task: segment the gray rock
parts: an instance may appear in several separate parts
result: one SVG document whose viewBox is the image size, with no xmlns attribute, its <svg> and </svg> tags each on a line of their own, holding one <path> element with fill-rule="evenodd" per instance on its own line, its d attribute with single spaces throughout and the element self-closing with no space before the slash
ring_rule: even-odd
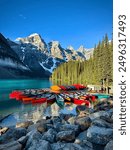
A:
<svg viewBox="0 0 130 150">
<path fill-rule="evenodd" d="M 28 149 L 34 145 L 38 143 L 38 142 L 42 137 L 42 135 L 37 131 L 32 131 L 27 134 L 28 139 L 26 143 L 25 149 L 27 150 Z"/>
<path fill-rule="evenodd" d="M 41 133 L 45 132 L 47 129 L 47 128 L 46 124 L 44 124 L 40 123 L 37 127 L 37 130 Z"/>
<path fill-rule="evenodd" d="M 64 131 L 73 130 L 77 135 L 79 132 L 79 125 L 65 124 L 66 125 L 62 125 L 59 127 L 59 131 Z"/>
<path fill-rule="evenodd" d="M 0 135 L 4 134 L 9 128 L 7 127 L 3 127 L 5 128 L 1 128 L 0 131 Z"/>
<path fill-rule="evenodd" d="M 82 132 L 75 138 L 75 142 L 73 142 L 78 144 L 81 143 L 85 140 L 87 140 L 87 130 L 86 130 Z"/>
<path fill-rule="evenodd" d="M 28 132 L 32 131 L 37 130 L 37 126 L 40 124 L 32 124 L 34 125 L 30 125 L 27 130 L 27 132 Z"/>
<path fill-rule="evenodd" d="M 59 142 L 51 144 L 51 146 L 52 150 L 94 150 L 92 148 L 86 147 L 82 147 L 81 145 L 73 143 L 64 143 Z"/>
<path fill-rule="evenodd" d="M 107 111 L 111 117 L 113 114 L 113 108 L 112 108 Z"/>
<path fill-rule="evenodd" d="M 51 144 L 51 146 L 52 150 L 63 150 L 63 148 L 64 148 L 66 143 L 56 142 L 58 143 L 55 143 Z"/>
<path fill-rule="evenodd" d="M 73 114 L 61 114 L 63 113 L 59 114 L 61 119 L 66 121 L 70 118 L 74 116 Z"/>
<path fill-rule="evenodd" d="M 47 130 L 52 129 L 54 129 L 54 126 L 51 124 L 46 124 L 46 126 Z"/>
<path fill-rule="evenodd" d="M 84 105 L 78 105 L 76 108 L 76 110 L 78 114 L 78 116 L 84 116 L 84 117 L 89 115 L 89 114 L 94 112 L 94 109 L 90 108 L 88 108 Z"/>
<path fill-rule="evenodd" d="M 109 113 L 106 111 L 100 111 L 93 113 L 89 115 L 89 116 L 92 121 L 98 118 L 104 117 L 105 118 L 110 118 L 110 113 Z"/>
<path fill-rule="evenodd" d="M 92 143 L 86 140 L 83 140 L 82 144 L 81 142 L 80 145 L 83 149 L 84 150 L 93 150 L 93 146 Z"/>
<path fill-rule="evenodd" d="M 28 139 L 28 136 L 23 136 L 17 140 L 18 142 L 24 146 L 25 146 Z"/>
<path fill-rule="evenodd" d="M 33 143 L 27 150 L 52 150 L 51 147 L 50 143 L 47 141 L 43 140 L 39 140 L 39 141 Z"/>
<path fill-rule="evenodd" d="M 56 136 L 57 132 L 53 129 L 49 129 L 47 132 L 46 131 L 42 137 L 42 139 L 50 142 L 50 143 L 54 143 L 56 140 Z"/>
<path fill-rule="evenodd" d="M 21 122 L 16 124 L 16 128 L 28 128 L 30 125 L 35 124 L 31 121 L 27 121 L 25 122 Z"/>
<path fill-rule="evenodd" d="M 103 110 L 107 111 L 111 109 L 113 106 L 113 101 L 112 100 L 102 99 L 103 100 L 99 100 L 101 101 L 94 107 L 96 111 L 100 111 Z"/>
<path fill-rule="evenodd" d="M 80 117 L 82 118 L 77 118 L 75 122 L 75 124 L 79 125 L 81 130 L 85 130 L 89 128 L 91 124 L 91 119 L 88 117 Z"/>
<path fill-rule="evenodd" d="M 71 117 L 68 119 L 68 123 L 73 124 L 75 124 L 76 117 Z"/>
<path fill-rule="evenodd" d="M 13 140 L 17 140 L 21 137 L 26 135 L 27 131 L 25 128 L 12 128 L 8 129 L 8 131 L 0 137 L 0 143 L 6 143 L 11 140 L 12 141 Z"/>
<path fill-rule="evenodd" d="M 41 140 L 43 141 L 40 141 L 38 145 L 41 145 L 39 146 L 38 147 L 37 145 L 36 150 L 51 150 L 51 146 L 49 142 L 45 140 Z M 30 150 L 31 150 L 31 149 L 30 148 Z"/>
<path fill-rule="evenodd" d="M 75 132 L 73 131 L 62 131 L 58 133 L 56 137 L 56 140 L 59 141 L 65 141 L 69 142 L 74 141 L 75 137 Z"/>
<path fill-rule="evenodd" d="M 100 127 L 111 128 L 113 128 L 113 125 L 110 123 L 109 123 L 102 119 L 95 119 L 92 123 L 92 125 Z"/>
<path fill-rule="evenodd" d="M 18 142 L 16 141 L 12 141 L 14 142 L 10 142 L 6 144 L 1 144 L 0 146 L 0 150 L 8 150 L 6 149 L 13 150 L 21 150 L 22 149 L 22 145 Z"/>
<path fill-rule="evenodd" d="M 53 124 L 61 123 L 62 121 L 62 119 L 61 118 L 56 116 L 55 118 L 55 115 L 52 119 Z"/>
<path fill-rule="evenodd" d="M 87 140 L 87 130 L 82 132 L 75 138 L 75 142 L 74 143 L 78 144 L 83 148 L 86 150 L 93 150 L 93 146 L 92 143 Z"/>
<path fill-rule="evenodd" d="M 113 123 L 113 114 L 111 117 L 107 116 L 101 116 L 100 118 L 110 123 Z"/>
<path fill-rule="evenodd" d="M 99 127 L 95 126 L 90 126 L 92 127 L 88 128 L 87 133 L 87 139 L 91 142 L 97 144 L 105 145 L 106 144 L 112 139 L 113 135 L 113 130 L 110 128 Z"/>
<path fill-rule="evenodd" d="M 47 123 L 46 119 L 40 119 L 42 120 L 38 120 L 36 123 L 42 124 L 46 124 Z"/>
<path fill-rule="evenodd" d="M 104 149 L 105 150 L 113 150 L 113 141 L 112 140 L 108 142 Z"/>
<path fill-rule="evenodd" d="M 60 125 L 64 125 L 59 122 L 57 122 L 57 123 L 53 125 L 54 128 L 58 133 L 60 128 L 62 126 Z"/>
</svg>

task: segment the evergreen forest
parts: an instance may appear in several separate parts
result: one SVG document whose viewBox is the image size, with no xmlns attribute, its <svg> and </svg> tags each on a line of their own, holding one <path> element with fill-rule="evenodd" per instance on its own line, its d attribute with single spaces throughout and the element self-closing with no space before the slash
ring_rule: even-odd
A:
<svg viewBox="0 0 130 150">
<path fill-rule="evenodd" d="M 107 36 L 106 34 L 102 41 L 98 41 L 100 42 L 96 45 L 95 46 L 93 56 L 89 60 L 83 61 L 72 61 L 66 62 L 62 64 L 54 70 L 51 77 L 52 81 L 60 81 L 62 83 L 81 83 L 87 85 L 87 84 L 91 84 L 102 85 L 102 84 L 107 85 L 112 85 L 113 79 L 113 40 L 109 41 Z"/>
</svg>

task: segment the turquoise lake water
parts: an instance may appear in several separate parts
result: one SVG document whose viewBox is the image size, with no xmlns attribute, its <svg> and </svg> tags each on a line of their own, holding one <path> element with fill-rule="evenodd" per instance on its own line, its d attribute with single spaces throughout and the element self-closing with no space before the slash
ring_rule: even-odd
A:
<svg viewBox="0 0 130 150">
<path fill-rule="evenodd" d="M 34 79 L 34 80 L 27 79 L 25 80 L 0 80 L 0 116 L 5 116 L 9 114 L 13 114 L 11 116 L 4 120 L 3 124 L 8 125 L 12 123 L 14 124 L 17 122 L 28 120 L 37 120 L 42 118 L 44 114 L 45 115 L 52 114 L 53 112 L 53 115 L 58 115 L 59 111 L 61 111 L 71 113 L 71 112 L 76 113 L 74 108 L 76 107 L 74 106 L 67 107 L 63 110 L 62 110 L 58 107 L 56 103 L 55 103 L 51 106 L 47 107 L 47 104 L 45 103 L 39 105 L 25 104 L 19 101 L 9 99 L 9 95 L 13 90 L 30 89 L 35 89 L 48 88 L 52 85 L 51 81 L 50 81 L 46 79 Z"/>
</svg>

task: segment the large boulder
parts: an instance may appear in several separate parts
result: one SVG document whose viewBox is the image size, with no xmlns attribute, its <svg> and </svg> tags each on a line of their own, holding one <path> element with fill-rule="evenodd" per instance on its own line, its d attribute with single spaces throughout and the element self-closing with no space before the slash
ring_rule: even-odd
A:
<svg viewBox="0 0 130 150">
<path fill-rule="evenodd" d="M 8 127 L 4 127 L 2 128 L 1 126 L 0 131 L 0 135 L 4 134 L 9 128 Z"/>
<path fill-rule="evenodd" d="M 22 150 L 22 146 L 19 142 L 15 141 L 11 141 L 13 142 L 10 142 L 6 144 L 1 144 L 0 146 L 0 150 Z"/>
<path fill-rule="evenodd" d="M 79 125 L 65 124 L 63 126 L 62 124 L 59 128 L 59 131 L 67 131 L 71 130 L 75 132 L 75 134 L 79 134 Z"/>
<path fill-rule="evenodd" d="M 26 135 L 27 131 L 25 128 L 12 128 L 8 129 L 8 131 L 0 137 L 0 143 L 6 143 L 10 141 L 19 139 L 21 137 Z"/>
<path fill-rule="evenodd" d="M 81 143 L 85 140 L 87 140 L 87 130 L 86 130 L 82 132 L 75 138 L 75 142 L 73 142 L 78 144 Z"/>
<path fill-rule="evenodd" d="M 81 130 L 85 130 L 89 128 L 91 124 L 91 119 L 88 117 L 80 117 L 82 118 L 77 118 L 75 122 L 75 124 L 79 125 Z"/>
<path fill-rule="evenodd" d="M 102 117 L 106 118 L 110 118 L 111 116 L 111 114 L 109 112 L 105 111 L 100 111 L 93 113 L 89 115 L 89 116 L 92 121 L 98 118 L 102 118 Z"/>
<path fill-rule="evenodd" d="M 52 150 L 51 147 L 50 143 L 48 141 L 44 140 L 39 140 L 39 141 L 32 143 L 32 145 L 26 150 Z"/>
<path fill-rule="evenodd" d="M 28 139 L 28 136 L 23 136 L 17 140 L 21 145 L 22 143 L 22 145 L 24 148 Z"/>
<path fill-rule="evenodd" d="M 36 145 L 36 150 L 52 150 L 51 147 L 50 143 L 48 141 L 44 140 L 41 141 L 40 140 L 37 146 Z M 32 150 L 31 148 L 30 150 Z"/>
<path fill-rule="evenodd" d="M 56 116 L 55 115 L 52 119 L 53 124 L 61 123 L 62 121 L 62 119 L 60 117 Z"/>
<path fill-rule="evenodd" d="M 107 111 L 112 108 L 113 108 L 113 101 L 111 100 L 104 99 L 100 100 L 100 102 L 93 108 L 97 111 L 99 111 L 103 110 Z"/>
<path fill-rule="evenodd" d="M 47 132 L 46 131 L 42 137 L 42 140 L 45 140 L 51 142 L 49 143 L 54 143 L 56 140 L 56 136 L 57 132 L 53 129 L 49 129 Z"/>
<path fill-rule="evenodd" d="M 38 123 L 31 125 L 27 128 L 27 132 L 31 132 L 32 131 L 37 130 L 37 126 L 40 124 Z"/>
<path fill-rule="evenodd" d="M 113 124 L 109 123 L 108 122 L 104 120 L 99 118 L 100 119 L 95 119 L 92 123 L 92 125 L 100 127 L 111 128 L 113 128 Z"/>
<path fill-rule="evenodd" d="M 73 131 L 62 131 L 58 133 L 56 137 L 56 140 L 59 141 L 63 141 L 70 142 L 74 141 L 75 137 L 75 132 Z"/>
<path fill-rule="evenodd" d="M 52 150 L 93 150 L 91 147 L 87 146 L 82 147 L 81 145 L 73 143 L 62 143 L 64 142 L 60 143 L 62 142 L 59 142 L 51 144 L 51 146 Z"/>
<path fill-rule="evenodd" d="M 108 142 L 104 149 L 105 150 L 113 150 L 113 141 L 112 140 Z"/>
<path fill-rule="evenodd" d="M 41 133 L 45 132 L 47 129 L 47 128 L 46 124 L 41 124 L 41 123 L 37 126 L 37 130 Z"/>
<path fill-rule="evenodd" d="M 76 108 L 76 110 L 78 114 L 78 116 L 83 116 L 81 117 L 85 116 L 84 117 L 89 115 L 89 114 L 94 112 L 94 110 L 90 108 L 86 107 L 86 105 L 78 105 Z"/>
<path fill-rule="evenodd" d="M 31 121 L 27 121 L 25 122 L 21 122 L 16 124 L 16 128 L 28 128 L 30 125 L 35 124 Z"/>
<path fill-rule="evenodd" d="M 75 138 L 74 144 L 75 143 L 76 144 L 78 144 L 82 147 L 87 150 L 93 150 L 93 146 L 92 143 L 87 140 L 87 130 L 86 130 L 82 132 Z"/>
<path fill-rule="evenodd" d="M 47 120 L 46 119 L 42 119 L 40 120 L 39 120 L 35 123 L 46 124 L 47 122 Z"/>
<path fill-rule="evenodd" d="M 35 130 L 30 132 L 26 135 L 28 138 L 28 139 L 26 143 L 25 150 L 27 150 L 31 147 L 32 147 L 37 144 L 42 137 L 42 135 L 37 131 Z"/>
<path fill-rule="evenodd" d="M 87 139 L 91 142 L 96 144 L 105 145 L 106 144 L 112 139 L 113 135 L 113 129 L 109 128 L 100 127 L 96 126 L 91 126 L 87 131 Z"/>
<path fill-rule="evenodd" d="M 40 120 L 39 120 L 34 124 L 30 125 L 27 130 L 29 132 L 35 130 L 39 131 L 41 133 L 46 132 L 47 128 L 47 121 L 44 119 Z"/>
</svg>

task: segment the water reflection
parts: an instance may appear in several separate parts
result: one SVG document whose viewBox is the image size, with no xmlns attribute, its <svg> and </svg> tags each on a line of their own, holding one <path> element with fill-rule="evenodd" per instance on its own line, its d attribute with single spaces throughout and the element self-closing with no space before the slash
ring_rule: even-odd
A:
<svg viewBox="0 0 130 150">
<path fill-rule="evenodd" d="M 75 108 L 76 106 L 75 104 L 65 105 L 64 109 L 59 108 L 59 106 L 55 103 L 49 105 L 46 103 L 45 103 L 38 105 L 26 104 L 26 105 L 20 102 L 21 101 L 11 100 L 9 98 L 9 93 L 16 89 L 29 89 L 33 88 L 34 89 L 39 88 L 37 89 L 44 88 L 49 88 L 52 84 L 61 85 L 65 84 L 66 85 L 70 85 L 74 83 L 76 83 L 76 81 L 71 82 L 65 81 L 56 81 L 56 80 L 52 82 L 44 79 L 38 80 L 39 79 L 33 80 L 27 79 L 29 80 L 0 80 L 0 116 L 5 116 L 11 114 L 8 118 L 3 121 L 2 123 L 7 125 L 14 124 L 17 122 L 19 122 L 29 120 L 33 120 L 34 122 L 46 116 L 58 116 L 60 112 L 61 113 L 71 113 L 76 114 Z"/>
<path fill-rule="evenodd" d="M 72 103 L 71 102 L 68 106 L 68 104 L 65 104 L 65 106 L 62 110 L 56 103 L 54 103 L 48 106 L 47 102 L 42 104 L 36 105 L 26 105 L 22 104 L 20 110 L 12 114 L 1 122 L 0 125 L 3 126 L 9 126 L 14 125 L 18 122 L 21 122 L 29 120 L 35 122 L 41 119 L 46 117 L 47 116 L 59 116 L 59 114 L 72 114 L 76 115 L 76 105 Z"/>
</svg>

